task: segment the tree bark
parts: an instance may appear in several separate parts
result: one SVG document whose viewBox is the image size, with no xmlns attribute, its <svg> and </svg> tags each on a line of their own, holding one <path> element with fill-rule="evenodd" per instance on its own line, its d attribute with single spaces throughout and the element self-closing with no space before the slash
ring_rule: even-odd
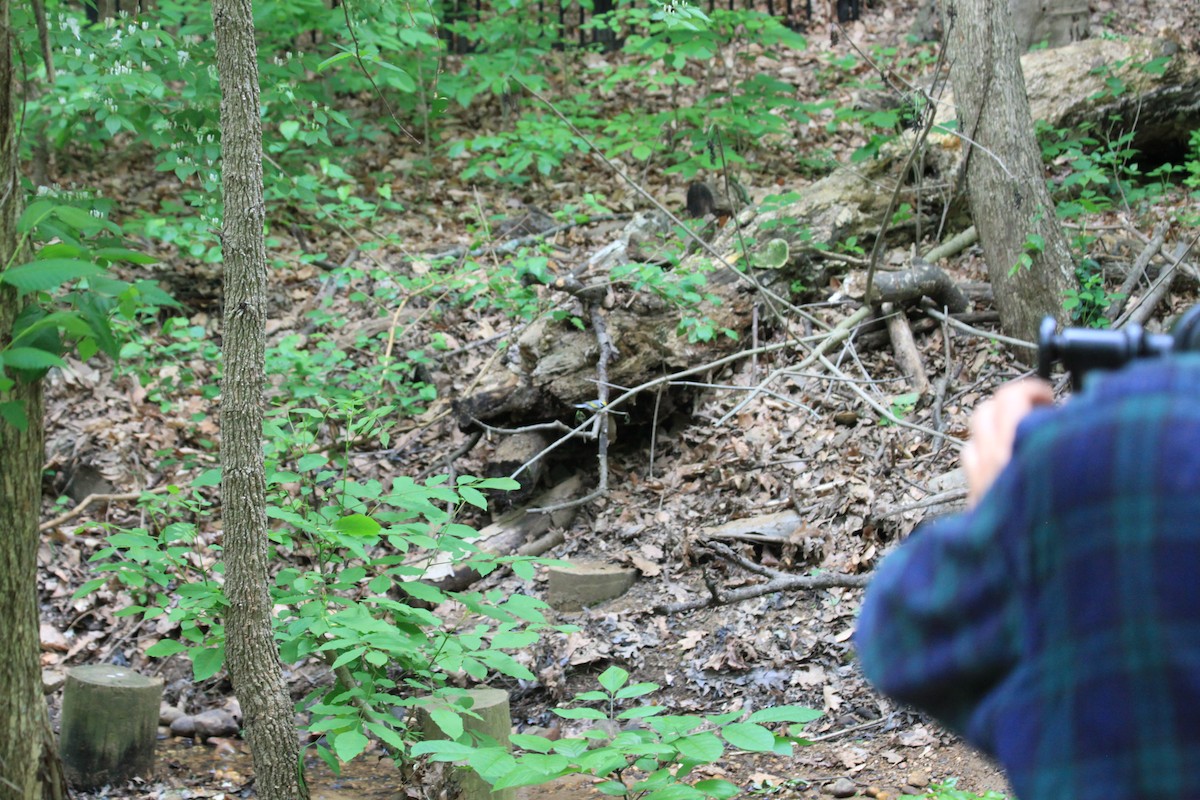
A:
<svg viewBox="0 0 1200 800">
<path fill-rule="evenodd" d="M 221 96 L 224 296 L 224 372 L 220 418 L 226 591 L 229 602 L 226 636 L 227 664 L 244 716 L 245 736 L 253 754 L 257 795 L 265 800 L 292 800 L 309 796 L 303 780 L 293 706 L 285 685 L 272 623 L 272 608 L 268 580 L 268 544 L 262 438 L 267 266 L 264 236 L 265 205 L 262 172 L 262 140 L 256 48 L 250 0 L 214 0 L 213 13 Z"/>
<path fill-rule="evenodd" d="M 967 141 L 966 176 L 972 214 L 984 251 L 1003 330 L 1010 336 L 1036 342 L 1039 322 L 1047 314 L 1062 319 L 1064 291 L 1077 285 L 1068 244 L 1055 215 L 1055 207 L 1047 189 L 1040 150 L 1036 141 L 1007 0 L 943 0 L 951 78 L 958 110 L 959 129 Z M 1022 254 L 1032 256 L 1032 265 L 1018 267 Z"/>
<path fill-rule="evenodd" d="M 44 460 L 43 397 L 41 381 L 24 381 L 9 372 L 7 378 L 14 381 L 10 387 L 0 381 L 0 405 L 6 406 L 6 418 L 0 418 L 0 620 L 4 620 L 4 633 L 0 640 L 0 750 L 0 800 L 30 800 L 62 798 L 67 792 L 42 690 L 41 678 L 37 578 L 42 464 Z M 18 250 L 16 223 L 21 210 L 22 191 L 18 178 L 10 0 L 0 0 L 0 266 L 25 260 Z M 0 351 L 11 340 L 14 322 L 24 303 L 13 287 L 0 285 Z"/>
</svg>

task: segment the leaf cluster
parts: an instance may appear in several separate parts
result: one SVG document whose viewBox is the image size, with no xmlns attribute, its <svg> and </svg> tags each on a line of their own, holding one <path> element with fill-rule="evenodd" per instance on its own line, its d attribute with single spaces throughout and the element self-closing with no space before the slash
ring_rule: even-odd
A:
<svg viewBox="0 0 1200 800">
<path fill-rule="evenodd" d="M 791 756 L 793 745 L 806 743 L 802 737 L 772 729 L 773 724 L 803 725 L 819 717 L 822 712 L 794 706 L 712 715 L 674 715 L 663 706 L 632 703 L 660 691 L 660 686 L 650 682 L 631 683 L 628 671 L 614 665 L 598 676 L 599 689 L 576 694 L 572 707 L 556 708 L 553 713 L 566 720 L 595 724 L 576 735 L 553 740 L 540 735 L 514 734 L 511 738 L 515 753 L 495 742 L 476 742 L 455 720 L 437 720 L 448 739 L 419 742 L 411 751 L 437 761 L 463 762 L 497 789 L 541 784 L 569 774 L 588 774 L 602 779 L 595 788 L 611 796 L 652 800 L 694 800 L 731 798 L 741 793 L 739 786 L 720 778 L 687 780 L 697 768 L 718 762 L 728 749 Z"/>
</svg>

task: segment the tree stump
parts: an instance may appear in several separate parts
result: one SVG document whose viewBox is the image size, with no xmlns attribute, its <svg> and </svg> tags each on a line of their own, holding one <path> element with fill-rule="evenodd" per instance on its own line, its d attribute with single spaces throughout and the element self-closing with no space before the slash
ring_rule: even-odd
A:
<svg viewBox="0 0 1200 800">
<path fill-rule="evenodd" d="M 511 719 L 508 693 L 503 690 L 483 687 L 467 690 L 467 695 L 474 700 L 471 710 L 480 717 L 462 716 L 464 730 L 492 740 L 508 748 L 511 729 Z M 496 791 L 473 770 L 469 768 L 454 769 L 447 779 L 454 785 L 446 787 L 445 796 L 461 800 L 516 800 L 517 796 L 514 787 Z M 449 705 L 444 699 L 430 697 L 416 707 L 416 719 L 423 736 L 430 741 L 448 738 L 431 716 L 432 712 Z"/>
<path fill-rule="evenodd" d="M 565 565 L 555 565 L 547 568 L 548 580 L 547 603 L 559 611 L 578 611 L 624 594 L 632 585 L 636 577 L 635 570 L 598 561 L 575 561 Z"/>
<path fill-rule="evenodd" d="M 85 790 L 118 784 L 134 777 L 151 778 L 153 771 L 157 726 L 163 683 L 162 678 L 148 678 L 131 670 L 111 665 L 91 665 L 68 670 L 63 696 L 60 741 L 60 749 L 66 776 L 72 787 Z"/>
</svg>

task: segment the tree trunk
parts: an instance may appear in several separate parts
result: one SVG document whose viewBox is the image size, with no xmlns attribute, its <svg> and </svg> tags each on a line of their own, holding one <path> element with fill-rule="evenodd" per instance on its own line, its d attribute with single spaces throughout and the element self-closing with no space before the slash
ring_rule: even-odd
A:
<svg viewBox="0 0 1200 800">
<path fill-rule="evenodd" d="M 26 382 L 10 373 L 0 380 L 0 405 L 6 412 L 0 419 L 0 616 L 5 634 L 0 637 L 0 748 L 0 800 L 33 800 L 64 797 L 66 789 L 42 690 L 37 595 L 37 566 L 43 450 L 43 398 L 41 381 Z M 17 132 L 14 111 L 14 82 L 9 0 L 0 0 L 0 266 L 21 261 L 15 224 L 20 213 L 22 190 L 18 180 L 16 156 Z M 0 351 L 11 339 L 14 322 L 23 304 L 15 289 L 0 285 Z"/>
<path fill-rule="evenodd" d="M 265 206 L 262 173 L 262 137 L 259 113 L 259 86 L 251 0 L 214 0 L 213 13 L 221 100 L 224 294 L 224 372 L 220 418 L 226 590 L 230 605 L 226 629 L 227 665 L 245 717 L 245 735 L 253 755 L 257 795 L 265 800 L 306 798 L 292 704 L 285 685 L 272 625 L 272 608 L 268 580 L 268 547 L 262 436 L 266 300 Z"/>
<path fill-rule="evenodd" d="M 1062 318 L 1064 291 L 1077 285 L 1071 255 L 1046 186 L 1041 155 L 1035 136 L 1014 34 L 1010 18 L 1009 0 L 943 0 L 951 78 L 958 110 L 959 130 L 966 139 L 966 176 L 972 214 L 984 250 L 1002 327 L 1008 335 L 1036 342 L 1038 325 L 1045 314 Z M 1032 263 L 1020 267 L 1022 255 L 1031 256 Z"/>
</svg>

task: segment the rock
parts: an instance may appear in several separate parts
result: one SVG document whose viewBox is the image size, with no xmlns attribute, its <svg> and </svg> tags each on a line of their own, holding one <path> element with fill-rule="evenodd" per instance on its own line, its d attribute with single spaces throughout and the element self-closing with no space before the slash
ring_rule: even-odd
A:
<svg viewBox="0 0 1200 800">
<path fill-rule="evenodd" d="M 236 736 L 239 730 L 238 722 L 228 709 L 213 709 L 194 716 L 194 734 L 195 738 L 225 737 Z"/>
<path fill-rule="evenodd" d="M 160 707 L 160 714 L 159 719 L 161 725 L 170 726 L 179 718 L 185 716 L 185 713 L 178 707 L 163 703 Z"/>
<path fill-rule="evenodd" d="M 926 771 L 917 769 L 907 773 L 906 781 L 909 785 L 918 789 L 922 789 L 929 785 L 930 777 Z"/>
<path fill-rule="evenodd" d="M 70 648 L 70 644 L 66 636 L 54 626 L 43 622 L 39 628 L 40 641 L 42 650 L 62 652 L 68 652 Z"/>
<path fill-rule="evenodd" d="M 236 723 L 240 725 L 242 721 L 242 712 L 240 703 L 236 697 L 230 697 L 223 706 L 223 709 L 227 711 L 233 718 Z"/>
<path fill-rule="evenodd" d="M 214 709 L 195 715 L 182 715 L 173 720 L 170 724 L 171 733 L 176 736 L 191 737 L 196 739 L 205 740 L 214 737 L 228 737 L 237 735 L 239 728 L 238 723 L 232 714 L 226 709 Z"/>
<path fill-rule="evenodd" d="M 195 718 L 189 715 L 184 715 L 177 718 L 170 723 L 169 728 L 172 735 L 184 737 L 190 737 L 194 736 L 195 730 Z"/>
<path fill-rule="evenodd" d="M 43 694 L 49 694 L 58 690 L 64 686 L 66 679 L 65 673 L 57 670 L 42 670 Z"/>
<path fill-rule="evenodd" d="M 843 777 L 823 786 L 823 791 L 828 794 L 836 798 L 845 798 L 854 796 L 857 792 L 857 786 L 853 780 Z"/>
</svg>

